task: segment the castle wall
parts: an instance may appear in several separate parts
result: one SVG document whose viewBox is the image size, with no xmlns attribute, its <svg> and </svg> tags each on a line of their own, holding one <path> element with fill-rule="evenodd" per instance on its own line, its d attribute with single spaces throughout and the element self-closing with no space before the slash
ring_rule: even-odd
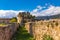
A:
<svg viewBox="0 0 60 40">
<path fill-rule="evenodd" d="M 11 39 L 13 34 L 14 34 L 17 29 L 19 25 L 17 23 L 13 23 L 11 24 L 7 24 L 7 26 L 2 27 L 1 25 L 0 28 L 0 40 L 10 40 Z"/>
<path fill-rule="evenodd" d="M 29 33 L 34 36 L 35 40 L 43 40 L 43 36 L 44 34 L 49 35 L 55 40 L 60 40 L 60 20 L 46 20 L 42 21 L 32 22 L 25 23 L 25 27 L 27 31 L 28 30 Z"/>
<path fill-rule="evenodd" d="M 9 23 L 11 19 L 7 18 L 0 18 L 0 23 Z"/>
</svg>

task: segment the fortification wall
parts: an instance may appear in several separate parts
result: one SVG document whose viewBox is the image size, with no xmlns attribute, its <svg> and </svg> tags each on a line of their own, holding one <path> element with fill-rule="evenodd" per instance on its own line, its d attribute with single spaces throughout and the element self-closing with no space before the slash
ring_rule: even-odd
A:
<svg viewBox="0 0 60 40">
<path fill-rule="evenodd" d="M 17 23 L 9 23 L 11 24 L 7 24 L 7 26 L 0 26 L 0 40 L 10 40 L 12 36 L 15 32 L 19 26 Z"/>
<path fill-rule="evenodd" d="M 34 36 L 35 40 L 43 40 L 43 38 L 44 34 L 49 35 L 51 36 L 49 37 L 51 37 L 55 40 L 60 40 L 60 20 L 54 20 L 56 19 L 52 20 L 46 20 L 42 21 L 32 22 L 25 23 L 25 27 L 27 31 L 28 30 L 29 33 Z"/>
</svg>

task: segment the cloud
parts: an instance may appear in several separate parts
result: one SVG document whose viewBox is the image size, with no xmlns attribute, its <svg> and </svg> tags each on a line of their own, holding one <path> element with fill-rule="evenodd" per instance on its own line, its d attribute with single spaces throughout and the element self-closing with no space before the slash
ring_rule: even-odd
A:
<svg viewBox="0 0 60 40">
<path fill-rule="evenodd" d="M 23 12 L 25 11 L 21 11 L 9 10 L 0 10 L 0 18 L 9 18 L 16 17 L 19 12 Z"/>
<path fill-rule="evenodd" d="M 48 16 L 53 15 L 60 14 L 60 6 L 55 6 L 51 5 L 48 7 L 44 7 L 47 9 L 42 8 L 42 9 L 37 8 L 32 11 L 31 12 L 32 15 L 39 16 Z M 43 9 L 45 10 L 42 10 Z M 37 11 L 34 11 L 35 10 Z M 41 10 L 41 11 L 40 12 L 40 10 Z"/>
<path fill-rule="evenodd" d="M 46 7 L 38 6 L 36 7 L 40 10 L 41 10 Z"/>
<path fill-rule="evenodd" d="M 38 5 L 37 8 L 30 12 L 32 15 L 39 16 L 48 16 L 53 15 L 60 14 L 60 6 L 55 6 L 51 5 L 47 6 L 49 7 L 43 6 Z M 22 10 L 17 11 L 13 10 L 0 10 L 0 18 L 9 18 L 16 17 L 19 12 L 26 12 L 24 10 L 20 11 Z M 46 5 L 47 5 L 47 4 L 46 3 Z"/>
</svg>

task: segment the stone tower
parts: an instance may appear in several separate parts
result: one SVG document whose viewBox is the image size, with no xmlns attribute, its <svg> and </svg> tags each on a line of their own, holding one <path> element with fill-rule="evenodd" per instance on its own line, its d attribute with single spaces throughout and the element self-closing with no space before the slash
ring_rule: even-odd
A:
<svg viewBox="0 0 60 40">
<path fill-rule="evenodd" d="M 21 23 L 22 19 L 22 12 L 20 12 L 17 16 L 17 22 L 20 23 Z"/>
<path fill-rule="evenodd" d="M 17 21 L 18 23 L 22 23 L 27 21 L 30 20 L 30 13 L 28 12 L 20 12 L 17 16 Z"/>
</svg>

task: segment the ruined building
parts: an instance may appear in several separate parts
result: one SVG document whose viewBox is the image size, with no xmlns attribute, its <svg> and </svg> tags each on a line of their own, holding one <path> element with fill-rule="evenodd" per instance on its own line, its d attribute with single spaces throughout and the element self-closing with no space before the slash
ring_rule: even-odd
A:
<svg viewBox="0 0 60 40">
<path fill-rule="evenodd" d="M 35 22 L 31 21 L 27 21 L 25 24 L 26 31 L 27 30 L 29 31 L 27 32 L 34 36 L 34 39 L 37 40 L 60 40 L 60 19 L 48 19 L 50 20 L 46 20 L 34 21 Z M 29 19 L 28 16 L 27 17 L 24 13 L 19 13 L 23 15 L 24 14 L 24 16 L 22 16 L 18 17 L 18 23 L 21 23 L 22 20 L 26 20 Z M 22 19 L 19 19 L 20 18 Z"/>
<path fill-rule="evenodd" d="M 28 33 L 29 33 L 34 36 L 34 39 L 37 40 L 60 40 L 60 19 L 51 19 L 49 20 L 39 21 L 33 22 L 29 22 L 25 23 L 25 27 L 27 31 L 28 29 Z M 47 35 L 47 36 L 46 37 L 46 35 Z"/>
<path fill-rule="evenodd" d="M 2 24 L 0 24 L 0 40 L 11 40 L 12 36 L 16 31 L 19 26 L 19 24 L 22 24 L 26 22 L 30 21 L 31 18 L 30 17 L 32 16 L 30 14 L 29 12 L 22 12 L 22 13 L 19 13 L 19 15 L 17 16 L 17 22 L 14 22 L 14 23 L 10 23 L 10 21 L 11 19 L 8 18 L 0 18 L 0 23 L 2 23 Z M 17 22 L 19 22 L 17 23 Z M 18 23 L 20 23 L 18 24 Z"/>
<path fill-rule="evenodd" d="M 21 24 L 28 22 L 33 21 L 33 17 L 35 16 L 33 16 L 28 12 L 20 12 L 17 16 L 17 22 Z"/>
<path fill-rule="evenodd" d="M 34 17 L 29 12 L 21 12 L 18 14 L 18 16 L 17 16 L 17 21 L 18 23 L 8 23 L 10 19 L 9 18 L 7 23 L 7 19 L 5 19 L 3 20 L 3 19 L 1 19 L 1 22 L 6 22 L 6 25 L 3 26 L 0 26 L 0 40 L 10 40 L 12 38 L 12 36 L 16 31 L 19 26 L 19 24 L 21 25 L 23 25 L 23 22 L 25 24 L 25 27 L 29 34 L 29 33 L 34 36 L 33 36 L 35 40 L 60 40 L 60 19 L 49 19 L 49 20 L 40 20 L 40 21 L 35 21 L 33 20 Z M 18 23 L 20 23 L 18 24 Z"/>
</svg>

